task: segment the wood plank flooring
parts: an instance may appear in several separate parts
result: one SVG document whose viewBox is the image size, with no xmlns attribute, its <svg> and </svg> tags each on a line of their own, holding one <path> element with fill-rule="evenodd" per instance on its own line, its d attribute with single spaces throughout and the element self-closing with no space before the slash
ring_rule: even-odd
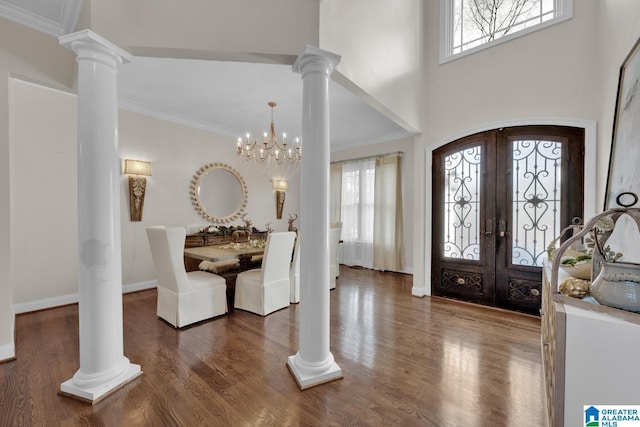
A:
<svg viewBox="0 0 640 427">
<path fill-rule="evenodd" d="M 16 321 L 17 360 L 0 364 L 0 426 L 100 426 L 299 426 L 351 425 L 452 426 L 515 426 L 538 425 L 544 417 L 543 388 L 540 349 L 539 318 L 438 298 L 417 298 L 410 295 L 412 276 L 342 267 L 337 289 L 331 291 L 331 350 L 345 378 L 300 392 L 285 365 L 288 356 L 297 352 L 299 304 L 264 317 L 237 310 L 223 316 L 178 331 L 155 316 L 156 290 L 124 295 L 124 355 L 141 366 L 144 374 L 93 407 L 58 395 L 59 386 L 79 369 L 77 305 L 18 315 Z"/>
</svg>

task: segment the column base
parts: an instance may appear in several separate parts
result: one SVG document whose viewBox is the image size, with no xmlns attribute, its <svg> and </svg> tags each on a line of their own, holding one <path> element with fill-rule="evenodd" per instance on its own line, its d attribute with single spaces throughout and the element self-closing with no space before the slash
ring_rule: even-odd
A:
<svg viewBox="0 0 640 427">
<path fill-rule="evenodd" d="M 105 383 L 91 387 L 82 388 L 75 385 L 72 378 L 61 384 L 59 394 L 63 396 L 73 398 L 91 404 L 95 404 L 106 397 L 110 394 L 142 374 L 140 365 L 130 363 L 126 371 L 121 375 Z"/>
<path fill-rule="evenodd" d="M 328 365 L 320 367 L 307 367 L 296 364 L 296 359 L 298 355 L 293 355 L 288 357 L 287 366 L 294 378 L 300 389 L 303 390 L 319 385 L 343 378 L 341 368 L 332 360 Z"/>
</svg>

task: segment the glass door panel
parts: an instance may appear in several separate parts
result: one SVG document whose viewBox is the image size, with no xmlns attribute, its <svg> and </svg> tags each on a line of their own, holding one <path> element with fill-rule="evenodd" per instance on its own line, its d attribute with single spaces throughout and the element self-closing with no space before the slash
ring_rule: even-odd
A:
<svg viewBox="0 0 640 427">
<path fill-rule="evenodd" d="M 562 154 L 562 143 L 553 141 L 514 139 L 512 143 L 512 175 L 513 179 L 512 186 L 512 227 L 513 233 L 511 262 L 515 264 L 541 267 L 546 253 L 546 245 L 556 237 L 561 232 L 560 201 L 562 168 L 561 164 Z"/>
<path fill-rule="evenodd" d="M 445 199 L 442 207 L 445 225 L 442 229 L 444 245 L 442 249 L 445 257 L 450 258 L 460 258 L 474 260 L 480 260 L 480 213 L 481 195 L 480 191 L 481 177 L 480 173 L 481 163 L 481 146 L 474 146 L 445 156 L 444 161 L 445 177 L 444 181 L 445 189 Z"/>
</svg>

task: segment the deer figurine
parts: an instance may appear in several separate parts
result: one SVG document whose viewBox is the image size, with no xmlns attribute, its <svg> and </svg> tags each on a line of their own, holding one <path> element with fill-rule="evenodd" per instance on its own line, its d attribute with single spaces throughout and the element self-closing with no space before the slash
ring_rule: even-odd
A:
<svg viewBox="0 0 640 427">
<path fill-rule="evenodd" d="M 236 243 L 242 241 L 248 241 L 251 239 L 252 227 L 252 222 L 246 218 L 246 214 L 243 214 L 241 217 L 245 225 L 245 230 L 237 230 L 233 232 L 231 238 L 232 242 Z"/>
<path fill-rule="evenodd" d="M 295 217 L 290 214 L 289 213 L 288 226 L 288 231 L 292 231 L 296 233 L 297 235 L 298 231 L 298 228 L 293 225 L 294 221 L 298 218 L 298 215 L 294 213 Z"/>
</svg>

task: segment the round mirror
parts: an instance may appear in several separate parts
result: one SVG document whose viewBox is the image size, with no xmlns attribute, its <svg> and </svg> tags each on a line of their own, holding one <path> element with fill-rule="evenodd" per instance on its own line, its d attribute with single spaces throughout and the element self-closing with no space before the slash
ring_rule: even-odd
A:
<svg viewBox="0 0 640 427">
<path fill-rule="evenodd" d="M 212 223 L 224 223 L 229 222 L 240 216 L 246 205 L 247 197 L 246 185 L 240 174 L 227 164 L 217 163 L 210 163 L 199 169 L 194 176 L 190 188 L 190 195 L 194 206 L 197 212 Z"/>
</svg>

